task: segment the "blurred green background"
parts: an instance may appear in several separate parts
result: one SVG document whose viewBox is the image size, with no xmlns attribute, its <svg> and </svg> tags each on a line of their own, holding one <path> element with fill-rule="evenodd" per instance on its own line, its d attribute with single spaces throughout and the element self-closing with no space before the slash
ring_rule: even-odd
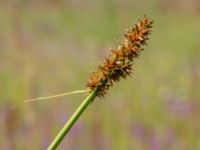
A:
<svg viewBox="0 0 200 150">
<path fill-rule="evenodd" d="M 79 89 L 84 89 L 90 72 L 96 67 L 105 55 L 109 53 L 109 49 L 116 47 L 123 38 L 123 32 L 136 21 L 146 15 L 155 22 L 149 45 L 134 64 L 134 77 L 122 81 L 113 87 L 105 99 L 96 99 L 84 113 L 58 148 L 65 150 L 163 150 L 200 150 L 200 144 L 200 59 L 200 0 L 157 0 L 151 1 L 137 0 L 88 0 L 84 1 L 72 0 L 0 0 L 0 150 L 26 150 L 45 149 L 83 99 L 85 95 L 75 95 L 52 100 L 21 104 L 24 99 L 56 94 Z M 12 105 L 18 105 L 12 109 Z"/>
</svg>

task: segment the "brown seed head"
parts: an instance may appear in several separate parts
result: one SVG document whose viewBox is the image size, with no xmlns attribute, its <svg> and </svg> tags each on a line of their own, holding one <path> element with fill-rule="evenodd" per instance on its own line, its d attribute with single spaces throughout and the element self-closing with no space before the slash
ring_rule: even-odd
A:
<svg viewBox="0 0 200 150">
<path fill-rule="evenodd" d="M 102 97 L 106 94 L 109 88 L 116 82 L 120 81 L 121 78 L 125 78 L 132 75 L 132 63 L 133 59 L 138 57 L 140 53 L 143 49 L 141 48 L 143 45 L 147 45 L 146 41 L 149 39 L 149 35 L 150 35 L 153 22 L 153 21 L 148 20 L 146 17 L 142 20 L 138 20 L 138 21 L 133 28 L 132 26 L 124 35 L 125 37 L 124 42 L 115 49 L 111 50 L 111 54 L 106 57 L 105 58 L 102 64 L 98 66 L 95 72 L 91 73 L 91 74 L 86 86 L 91 90 L 96 90 L 97 94 L 97 96 Z"/>
</svg>

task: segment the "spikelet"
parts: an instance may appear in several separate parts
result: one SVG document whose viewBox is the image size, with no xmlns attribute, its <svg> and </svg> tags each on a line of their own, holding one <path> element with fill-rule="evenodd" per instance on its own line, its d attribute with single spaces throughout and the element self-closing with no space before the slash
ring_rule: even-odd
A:
<svg viewBox="0 0 200 150">
<path fill-rule="evenodd" d="M 115 49 L 111 50 L 111 54 L 106 57 L 105 58 L 102 64 L 97 67 L 96 71 L 91 73 L 88 81 L 86 86 L 90 91 L 95 90 L 98 97 L 104 97 L 107 92 L 112 85 L 116 82 L 119 82 L 121 78 L 125 78 L 132 75 L 132 63 L 134 59 L 138 57 L 140 53 L 143 49 L 142 47 L 143 45 L 147 45 L 146 41 L 149 39 L 149 35 L 150 35 L 153 22 L 153 21 L 148 20 L 146 17 L 142 20 L 140 20 L 124 34 L 125 37 L 124 42 Z"/>
</svg>

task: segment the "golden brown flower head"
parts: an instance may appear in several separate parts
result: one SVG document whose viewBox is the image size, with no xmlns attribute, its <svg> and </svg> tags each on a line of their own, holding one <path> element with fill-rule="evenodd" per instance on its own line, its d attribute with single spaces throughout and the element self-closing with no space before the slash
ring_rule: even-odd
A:
<svg viewBox="0 0 200 150">
<path fill-rule="evenodd" d="M 125 37 L 124 42 L 115 49 L 111 51 L 111 54 L 106 57 L 105 58 L 102 64 L 97 68 L 95 72 L 91 73 L 90 77 L 87 83 L 87 87 L 91 90 L 96 90 L 97 96 L 102 97 L 106 94 L 109 88 L 116 82 L 120 81 L 121 78 L 126 78 L 127 76 L 131 76 L 132 72 L 132 62 L 134 58 L 138 57 L 140 53 L 143 49 L 142 48 L 143 45 L 146 45 L 146 41 L 149 39 L 149 35 L 150 35 L 153 22 L 154 21 L 151 21 L 146 18 L 142 19 L 144 20 L 138 20 L 134 27 L 130 28 L 124 35 Z"/>
</svg>

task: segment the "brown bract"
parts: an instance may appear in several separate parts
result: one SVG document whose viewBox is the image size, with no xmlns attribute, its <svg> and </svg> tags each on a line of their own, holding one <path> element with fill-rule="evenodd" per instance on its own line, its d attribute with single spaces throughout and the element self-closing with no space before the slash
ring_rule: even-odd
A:
<svg viewBox="0 0 200 150">
<path fill-rule="evenodd" d="M 124 34 L 125 38 L 122 44 L 118 46 L 118 48 L 111 50 L 111 54 L 106 57 L 105 58 L 102 64 L 97 67 L 96 71 L 92 72 L 86 86 L 92 91 L 92 90 L 96 90 L 96 92 L 97 96 L 102 97 L 106 94 L 109 88 L 116 82 L 120 81 L 121 78 L 125 78 L 132 75 L 132 65 L 133 59 L 138 57 L 141 51 L 143 50 L 142 46 L 148 44 L 145 42 L 149 39 L 149 35 L 150 35 L 153 22 L 153 21 L 148 20 L 146 17 L 142 20 L 140 20 Z"/>
</svg>

